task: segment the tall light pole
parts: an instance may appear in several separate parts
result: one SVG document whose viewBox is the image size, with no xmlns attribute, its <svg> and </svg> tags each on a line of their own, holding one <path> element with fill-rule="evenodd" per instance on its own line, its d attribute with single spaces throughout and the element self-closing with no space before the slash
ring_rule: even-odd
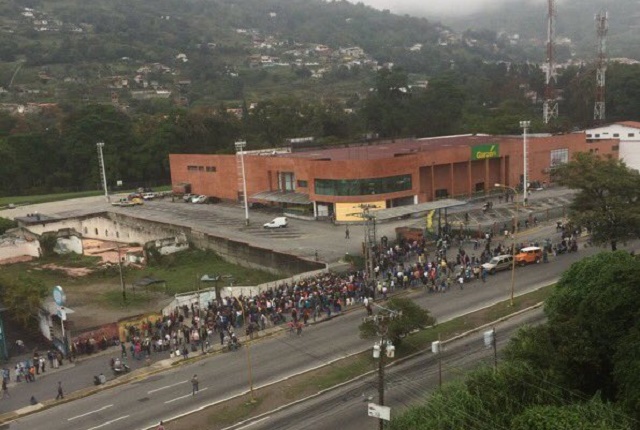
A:
<svg viewBox="0 0 640 430">
<path fill-rule="evenodd" d="M 527 132 L 530 125 L 530 121 L 520 121 L 520 126 L 523 130 L 523 202 L 526 207 L 528 200 L 528 164 L 527 137 Z"/>
<path fill-rule="evenodd" d="M 502 184 L 496 183 L 495 187 L 509 190 L 513 192 L 515 196 L 516 208 L 514 231 L 511 253 L 512 257 L 511 281 L 510 306 L 514 305 L 515 278 L 515 269 L 516 265 L 515 252 L 515 247 L 516 241 L 518 234 L 518 229 L 519 223 L 518 219 L 519 209 L 519 201 L 517 196 L 518 194 L 516 189 Z"/>
<path fill-rule="evenodd" d="M 244 160 L 244 149 L 246 146 L 246 141 L 239 141 L 235 143 L 236 152 L 240 154 L 241 166 L 242 181 L 243 191 L 244 205 L 245 213 L 245 222 L 248 227 L 249 223 L 249 210 L 248 205 L 246 180 Z"/>
<path fill-rule="evenodd" d="M 110 198 L 108 194 L 107 182 L 106 178 L 105 165 L 104 161 L 103 152 L 104 142 L 97 142 L 97 147 L 99 158 L 100 172 L 103 186 L 106 200 L 108 202 L 110 202 Z"/>
</svg>

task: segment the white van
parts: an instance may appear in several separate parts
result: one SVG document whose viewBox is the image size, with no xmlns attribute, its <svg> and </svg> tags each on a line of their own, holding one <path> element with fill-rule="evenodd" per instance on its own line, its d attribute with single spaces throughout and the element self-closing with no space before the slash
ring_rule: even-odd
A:
<svg viewBox="0 0 640 430">
<path fill-rule="evenodd" d="M 288 222 L 287 217 L 276 217 L 271 221 L 263 225 L 264 228 L 286 228 L 288 224 Z"/>
<path fill-rule="evenodd" d="M 492 258 L 489 262 L 482 264 L 482 266 L 489 274 L 494 274 L 498 271 L 511 269 L 513 266 L 513 261 L 514 257 L 511 255 L 500 255 Z"/>
</svg>

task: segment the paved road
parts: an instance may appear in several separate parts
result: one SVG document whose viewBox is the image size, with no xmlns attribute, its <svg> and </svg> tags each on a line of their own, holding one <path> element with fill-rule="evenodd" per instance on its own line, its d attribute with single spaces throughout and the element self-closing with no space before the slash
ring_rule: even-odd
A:
<svg viewBox="0 0 640 430">
<path fill-rule="evenodd" d="M 110 390 L 25 417 L 8 425 L 9 429 L 34 429 L 38 428 L 74 430 L 105 429 L 145 429 L 151 427 L 161 419 L 166 419 L 202 408 L 212 403 L 243 393 L 246 389 L 246 364 L 244 352 L 215 355 L 194 364 L 172 369 L 144 380 Z M 258 386 L 329 363 L 344 356 L 369 348 L 370 342 L 359 339 L 357 327 L 364 313 L 357 310 L 322 324 L 311 327 L 300 337 L 284 335 L 257 343 L 251 348 L 255 386 Z M 469 284 L 463 292 L 458 289 L 442 294 L 429 294 L 420 291 L 413 294 L 418 303 L 428 309 L 441 321 L 450 319 L 507 298 L 510 290 L 510 272 L 504 272 L 491 277 L 488 283 Z M 546 265 L 536 265 L 517 269 L 517 294 L 521 294 L 555 281 L 571 263 L 600 250 L 588 247 L 575 254 L 567 254 Z M 92 373 L 81 366 L 55 375 L 56 380 L 62 380 L 65 385 L 80 380 L 90 385 Z M 55 395 L 55 380 L 38 387 L 45 390 L 39 400 L 52 399 Z M 189 380 L 195 372 L 200 378 L 200 393 L 193 398 L 190 394 Z M 18 396 L 17 387 L 12 394 Z M 29 396 L 22 395 L 23 402 Z"/>
<path fill-rule="evenodd" d="M 367 402 L 378 403 L 378 373 L 373 374 L 277 412 L 272 413 L 232 426 L 224 430 L 239 430 L 243 429 L 260 430 L 278 429 L 283 430 L 310 430 L 332 428 L 355 430 L 369 430 L 375 427 L 377 419 L 367 416 Z M 385 404 L 392 408 L 392 416 L 409 406 L 424 400 L 426 394 L 436 389 L 439 384 L 438 357 L 428 351 L 400 364 L 386 369 L 385 376 Z M 494 366 L 494 349 L 484 347 L 482 330 L 461 339 L 446 344 L 442 357 L 442 375 L 443 383 L 457 378 L 465 371 L 480 365 Z M 514 333 L 522 326 L 538 324 L 544 321 L 543 309 L 539 308 L 495 325 L 498 351 L 503 348 Z"/>
</svg>

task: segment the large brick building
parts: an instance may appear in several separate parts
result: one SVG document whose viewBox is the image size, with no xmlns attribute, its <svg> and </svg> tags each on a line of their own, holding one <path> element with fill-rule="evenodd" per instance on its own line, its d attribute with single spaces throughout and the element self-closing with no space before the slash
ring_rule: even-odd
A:
<svg viewBox="0 0 640 430">
<path fill-rule="evenodd" d="M 523 181 L 523 138 L 517 136 L 463 135 L 433 138 L 387 141 L 326 149 L 306 149 L 302 151 L 245 151 L 244 159 L 248 201 L 276 204 L 317 217 L 335 215 L 338 220 L 349 220 L 348 214 L 364 202 L 384 208 L 421 203 L 447 197 L 464 197 L 489 191 L 498 183 L 517 188 Z M 225 200 L 242 201 L 242 179 L 240 159 L 236 155 L 170 154 L 172 184 L 189 183 L 193 193 L 215 196 Z M 528 136 L 528 182 L 550 183 L 550 166 L 570 160 L 575 153 L 588 151 L 617 158 L 619 141 L 615 139 L 588 142 L 584 133 L 559 135 Z"/>
</svg>

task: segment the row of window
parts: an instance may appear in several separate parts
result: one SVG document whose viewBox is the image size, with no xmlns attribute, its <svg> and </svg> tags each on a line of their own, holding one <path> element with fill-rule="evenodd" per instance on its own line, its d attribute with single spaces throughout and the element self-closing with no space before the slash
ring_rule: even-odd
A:
<svg viewBox="0 0 640 430">
<path fill-rule="evenodd" d="M 190 165 L 188 166 L 187 167 L 187 171 L 193 172 L 197 171 L 216 172 L 217 170 L 215 166 L 200 166 Z"/>
<path fill-rule="evenodd" d="M 383 194 L 404 191 L 412 190 L 412 180 L 411 175 L 401 175 L 381 178 L 357 179 L 316 179 L 314 182 L 316 195 L 339 196 L 353 196 Z"/>
<path fill-rule="evenodd" d="M 596 134 L 587 134 L 586 137 L 589 138 L 600 138 L 602 134 L 598 133 L 594 133 Z M 619 138 L 621 134 L 617 133 L 613 133 L 613 138 Z M 628 132 L 627 137 L 635 137 L 635 133 L 629 133 Z M 610 133 L 606 132 L 603 132 L 602 135 L 607 135 Z"/>
</svg>

